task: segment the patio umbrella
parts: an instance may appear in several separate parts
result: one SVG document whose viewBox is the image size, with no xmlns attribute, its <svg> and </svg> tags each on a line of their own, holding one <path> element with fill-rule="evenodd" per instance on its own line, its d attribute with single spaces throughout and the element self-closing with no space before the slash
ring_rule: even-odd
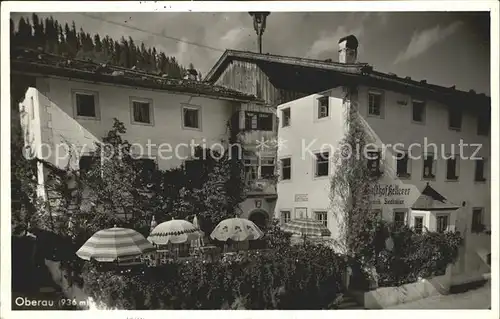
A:
<svg viewBox="0 0 500 319">
<path fill-rule="evenodd" d="M 283 231 L 289 232 L 300 235 L 304 237 L 310 236 L 315 237 L 330 236 L 331 234 L 330 230 L 320 221 L 315 220 L 311 219 L 294 219 L 289 222 L 281 227 Z"/>
<path fill-rule="evenodd" d="M 199 247 L 203 246 L 203 241 L 204 231 L 203 233 L 200 229 L 200 238 L 196 239 L 191 242 L 191 246 L 194 247 Z M 196 214 L 193 219 L 193 226 L 198 229 L 200 228 L 199 225 L 199 224 Z"/>
<path fill-rule="evenodd" d="M 198 239 L 202 236 L 199 228 L 195 226 L 188 221 L 184 220 L 178 220 L 172 219 L 172 220 L 164 222 L 155 227 L 151 233 L 148 237 L 149 241 L 157 245 L 178 244 L 185 243 L 189 243 L 194 240 Z"/>
<path fill-rule="evenodd" d="M 256 240 L 260 238 L 264 235 L 262 231 L 251 221 L 247 219 L 239 218 L 231 218 L 222 221 L 217 225 L 213 231 L 210 236 L 212 239 L 216 239 L 220 241 L 226 241 L 229 239 L 240 242 L 250 240 Z"/>
<path fill-rule="evenodd" d="M 139 256 L 145 253 L 151 252 L 155 250 L 154 246 L 144 238 L 141 234 L 136 231 L 131 229 L 114 227 L 96 232 L 92 237 L 88 239 L 76 253 L 76 255 L 82 259 L 87 260 L 94 259 L 101 262 L 112 262 L 117 261 L 120 259 L 126 259 Z"/>
</svg>

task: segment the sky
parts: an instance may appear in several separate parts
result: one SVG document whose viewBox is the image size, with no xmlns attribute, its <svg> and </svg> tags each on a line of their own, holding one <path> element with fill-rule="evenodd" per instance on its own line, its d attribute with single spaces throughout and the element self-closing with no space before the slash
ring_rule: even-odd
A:
<svg viewBox="0 0 500 319">
<path fill-rule="evenodd" d="M 266 29 L 263 36 L 263 53 L 322 59 L 338 60 L 338 41 L 341 37 L 352 34 L 359 39 L 358 61 L 372 65 L 376 70 L 418 80 L 425 80 L 429 83 L 446 86 L 452 86 L 465 91 L 472 89 L 479 93 L 490 94 L 490 22 L 488 13 L 443 12 L 286 12 L 274 12 L 268 16 Z M 246 12 L 222 13 L 181 12 L 177 13 L 108 13 L 39 13 L 40 17 L 52 16 L 62 23 L 75 21 L 78 30 L 82 28 L 92 34 L 108 35 L 117 40 L 122 36 L 131 36 L 136 43 L 143 42 L 164 51 L 167 55 L 174 56 L 186 67 L 190 62 L 205 75 L 220 57 L 225 49 L 257 51 L 257 42 L 252 19 Z M 31 17 L 31 13 L 12 13 L 12 18 L 17 22 L 22 15 Z M 202 45 L 197 46 L 174 40 L 168 37 Z"/>
</svg>

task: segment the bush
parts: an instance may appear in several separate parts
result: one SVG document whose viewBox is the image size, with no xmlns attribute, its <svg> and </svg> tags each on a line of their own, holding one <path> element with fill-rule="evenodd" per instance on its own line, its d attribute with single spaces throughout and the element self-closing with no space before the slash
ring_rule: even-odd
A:
<svg viewBox="0 0 500 319">
<path fill-rule="evenodd" d="M 392 251 L 384 251 L 379 254 L 376 263 L 376 267 L 379 286 L 396 286 L 417 281 L 419 277 L 422 278 L 427 278 L 444 274 L 448 265 L 456 261 L 458 254 L 458 249 L 462 242 L 462 238 L 458 232 L 448 232 L 444 233 L 428 232 L 419 235 L 409 228 L 405 227 L 392 232 L 394 247 Z"/>
<path fill-rule="evenodd" d="M 105 303 L 109 307 L 123 309 L 286 309 L 327 309 L 341 290 L 341 275 L 346 266 L 343 260 L 330 249 L 326 247 L 306 245 L 289 248 L 280 252 L 274 251 L 263 254 L 252 254 L 241 259 L 207 263 L 202 261 L 177 263 L 151 268 L 142 268 L 126 273 L 108 270 L 103 271 L 90 264 L 86 264 L 83 275 L 85 291 L 96 301 Z"/>
</svg>

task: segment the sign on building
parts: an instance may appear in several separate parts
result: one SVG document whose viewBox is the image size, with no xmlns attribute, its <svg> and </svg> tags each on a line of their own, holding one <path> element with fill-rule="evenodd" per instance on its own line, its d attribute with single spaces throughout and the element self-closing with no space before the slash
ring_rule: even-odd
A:
<svg viewBox="0 0 500 319">
<path fill-rule="evenodd" d="M 307 202 L 308 200 L 308 194 L 295 194 L 295 202 Z"/>
<path fill-rule="evenodd" d="M 377 206 L 381 207 L 398 208 L 409 208 L 413 205 L 420 195 L 420 192 L 416 186 L 409 184 L 401 184 L 395 183 L 393 184 L 379 184 L 374 187 L 373 192 L 373 196 L 372 205 L 376 208 Z"/>
</svg>

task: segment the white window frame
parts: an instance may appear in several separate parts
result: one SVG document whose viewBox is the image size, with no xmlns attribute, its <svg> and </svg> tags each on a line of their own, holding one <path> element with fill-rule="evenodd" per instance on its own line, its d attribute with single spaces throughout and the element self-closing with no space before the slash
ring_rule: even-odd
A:
<svg viewBox="0 0 500 319">
<path fill-rule="evenodd" d="M 457 131 L 461 132 L 463 125 L 463 110 L 462 110 L 457 107 L 449 106 L 448 109 L 448 126 L 450 130 Z M 453 111 L 456 111 L 460 113 L 460 127 L 453 127 L 451 121 L 451 115 Z"/>
<path fill-rule="evenodd" d="M 456 155 L 450 154 L 448 154 L 447 157 L 446 161 L 445 159 L 446 166 L 445 177 L 446 181 L 453 182 L 458 182 L 460 177 L 460 155 L 454 154 Z M 455 161 L 455 173 L 456 179 L 449 179 L 448 176 L 448 168 L 450 157 L 454 157 L 453 158 Z"/>
<path fill-rule="evenodd" d="M 416 99 L 412 99 L 412 110 L 411 112 L 412 122 L 418 124 L 425 124 L 426 122 L 426 112 L 427 106 L 425 101 Z M 416 121 L 413 116 L 414 114 L 414 110 L 415 104 L 422 104 L 423 106 L 422 117 L 422 121 Z"/>
<path fill-rule="evenodd" d="M 287 209 L 284 209 L 280 210 L 280 221 L 283 226 L 285 224 L 292 220 L 291 215 L 291 210 Z M 288 214 L 288 218 L 287 218 L 283 215 Z"/>
<path fill-rule="evenodd" d="M 314 214 L 315 220 L 320 221 L 324 224 L 324 226 L 328 228 L 328 211 L 326 210 L 314 210 Z M 319 218 L 320 214 L 321 216 L 325 216 L 325 219 L 321 219 Z"/>
<path fill-rule="evenodd" d="M 436 221 L 436 232 L 439 232 L 438 223 L 439 217 L 447 217 L 447 222 L 446 229 L 442 232 L 446 232 L 450 230 L 450 222 L 451 214 L 449 213 L 437 213 L 435 217 Z"/>
<path fill-rule="evenodd" d="M 292 126 L 291 125 L 291 109 L 292 108 L 289 107 L 281 109 L 281 127 L 283 128 Z M 287 110 L 289 114 L 288 121 L 285 126 L 285 112 L 287 112 Z"/>
<path fill-rule="evenodd" d="M 316 110 L 316 119 L 319 120 L 325 119 L 330 117 L 330 100 L 329 96 L 321 96 L 316 99 L 316 105 L 317 103 Z M 323 103 L 321 102 L 326 101 L 326 105 L 321 104 Z M 323 110 L 322 109 L 326 108 L 326 112 Z M 322 117 L 322 113 L 327 113 L 325 114 L 327 115 L 323 114 L 323 116 Z"/>
<path fill-rule="evenodd" d="M 487 172 L 487 160 L 484 156 L 479 159 L 483 161 L 483 177 L 482 175 L 483 180 L 478 180 L 476 179 L 477 163 L 478 160 L 474 160 L 474 173 L 473 178 L 475 183 L 485 183 L 487 180 L 487 176 L 486 178 Z"/>
<path fill-rule="evenodd" d="M 308 218 L 308 208 L 306 207 L 295 207 L 294 210 L 294 219 L 303 219 Z M 304 210 L 304 215 L 300 216 L 298 216 L 298 211 L 300 210 Z"/>
<path fill-rule="evenodd" d="M 201 106 L 197 105 L 187 104 L 182 104 L 181 107 L 181 118 L 182 122 L 181 124 L 183 129 L 188 130 L 202 131 L 202 113 Z M 193 127 L 185 126 L 185 118 L 184 111 L 185 109 L 194 110 L 198 111 L 198 127 Z"/>
<path fill-rule="evenodd" d="M 422 162 L 422 173 L 421 178 L 424 180 L 435 180 L 437 175 L 437 161 L 436 156 L 435 154 L 430 152 L 429 153 L 425 153 L 424 151 Z M 427 158 L 428 155 L 431 155 L 433 158 L 432 167 L 432 171 L 430 172 L 433 176 L 434 177 L 429 177 L 425 176 L 425 162 Z"/>
<path fill-rule="evenodd" d="M 395 216 L 396 218 L 396 214 L 401 213 L 405 214 L 404 215 L 403 227 L 408 225 L 408 210 L 406 209 L 393 209 L 392 214 L 392 222 L 395 223 L 396 221 Z"/>
<path fill-rule="evenodd" d="M 247 184 L 250 184 L 255 181 L 259 179 L 259 160 L 257 156 L 251 156 L 249 157 L 244 159 L 245 175 L 245 180 Z M 255 178 L 247 178 L 247 168 L 251 168 L 250 169 L 255 172 Z"/>
<path fill-rule="evenodd" d="M 130 112 L 131 124 L 137 125 L 154 126 L 154 111 L 153 100 L 148 98 L 143 98 L 131 96 L 129 99 L 130 107 Z M 145 122 L 139 122 L 135 120 L 134 115 L 134 102 L 142 103 L 146 103 L 149 104 L 149 117 L 150 121 L 149 123 Z"/>
<path fill-rule="evenodd" d="M 323 151 L 325 152 L 318 151 L 314 153 L 313 161 L 314 169 L 314 175 L 313 175 L 315 179 L 319 179 L 328 177 L 330 175 L 331 165 L 330 166 L 331 155 L 329 151 Z M 325 175 L 318 175 L 318 165 L 321 163 L 325 163 L 325 161 L 328 165 L 328 173 Z M 328 158 L 326 159 L 325 160 L 321 155 L 323 154 L 328 154 Z M 321 156 L 321 158 L 318 158 L 318 156 Z"/>
<path fill-rule="evenodd" d="M 93 91 L 80 89 L 73 89 L 72 92 L 72 102 L 73 106 L 74 118 L 78 119 L 89 120 L 97 120 L 97 121 L 101 119 L 99 100 L 99 94 L 97 91 Z M 83 116 L 78 114 L 77 101 L 77 95 L 90 95 L 94 96 L 95 117 L 89 116 Z"/>
<path fill-rule="evenodd" d="M 288 157 L 284 157 L 280 158 L 280 181 L 288 181 L 292 180 L 292 168 L 293 162 L 292 164 L 292 159 L 289 155 Z M 283 176 L 284 175 L 283 172 L 284 170 L 283 161 L 289 159 L 290 161 L 290 167 L 289 165 L 290 171 L 290 176 L 288 179 L 284 179 Z"/>
<path fill-rule="evenodd" d="M 263 155 L 265 156 L 258 156 L 258 178 L 261 179 L 265 179 L 265 178 L 262 174 L 262 167 L 266 166 L 267 167 L 273 167 L 273 175 L 275 175 L 276 161 L 276 157 L 274 156 L 267 156 Z M 273 164 L 269 164 L 265 163 L 264 165 L 264 159 L 272 159 Z"/>
<path fill-rule="evenodd" d="M 482 225 L 484 225 L 484 215 L 485 210 L 484 207 L 474 207 L 472 208 L 471 223 L 471 232 L 476 233 L 480 233 L 476 231 L 475 231 L 473 222 L 474 220 L 474 212 L 478 210 L 480 211 L 480 220 Z"/>
<path fill-rule="evenodd" d="M 408 150 L 401 150 L 401 152 L 404 152 L 407 158 L 406 167 L 406 174 L 408 175 L 403 175 L 399 176 L 398 169 L 398 161 L 401 160 L 397 157 L 401 155 L 399 154 L 398 153 L 395 157 L 395 169 L 397 177 L 401 179 L 411 179 L 412 173 L 412 160 L 410 156 L 410 154 Z"/>
<path fill-rule="evenodd" d="M 428 228 L 427 223 L 426 215 L 422 214 L 412 214 L 411 226 L 414 230 L 416 229 L 416 225 L 415 221 L 417 218 L 421 218 L 422 220 L 422 233 L 426 232 Z"/>
<path fill-rule="evenodd" d="M 377 153 L 378 155 L 378 172 L 370 172 L 370 174 L 378 175 L 379 174 L 383 174 L 384 172 L 382 171 L 383 157 L 382 150 L 378 149 L 369 149 L 371 150 L 366 150 L 368 151 L 364 154 L 368 155 L 366 159 L 366 167 L 369 169 L 368 163 L 369 165 L 370 161 L 377 161 L 377 159 L 368 158 L 368 157 L 372 157 L 372 153 Z"/>
<path fill-rule="evenodd" d="M 373 90 L 369 90 L 368 92 L 367 99 L 367 115 L 371 117 L 380 118 L 384 118 L 384 103 L 385 105 L 384 96 L 384 92 L 380 91 Z M 380 96 L 380 114 L 373 114 L 370 112 L 371 108 L 370 103 L 370 95 L 376 95 Z"/>
</svg>

